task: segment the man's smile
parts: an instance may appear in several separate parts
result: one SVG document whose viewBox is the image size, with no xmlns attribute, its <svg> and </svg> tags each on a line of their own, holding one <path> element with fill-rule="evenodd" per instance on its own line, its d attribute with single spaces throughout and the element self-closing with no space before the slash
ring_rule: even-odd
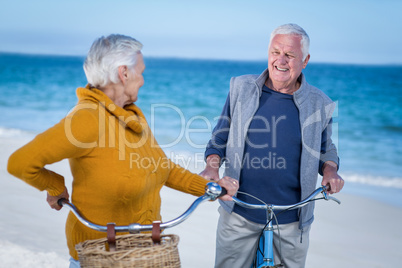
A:
<svg viewBox="0 0 402 268">
<path fill-rule="evenodd" d="M 277 66 L 274 67 L 279 71 L 280 71 L 284 72 L 290 70 L 286 68 L 284 69 L 283 69 Z"/>
</svg>

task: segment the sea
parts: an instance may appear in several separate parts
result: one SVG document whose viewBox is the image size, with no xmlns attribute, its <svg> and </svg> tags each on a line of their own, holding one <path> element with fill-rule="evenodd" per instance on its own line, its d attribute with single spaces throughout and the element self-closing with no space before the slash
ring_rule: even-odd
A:
<svg viewBox="0 0 402 268">
<path fill-rule="evenodd" d="M 333 118 L 333 139 L 338 148 L 340 159 L 340 174 L 346 181 L 345 192 L 370 196 L 393 205 L 402 206 L 402 65 L 368 65 L 317 63 L 311 62 L 303 71 L 308 82 L 325 92 L 337 105 Z M 143 111 L 159 144 L 171 159 L 185 167 L 191 162 L 198 171 L 204 166 L 203 153 L 227 97 L 231 77 L 246 74 L 260 74 L 267 66 L 267 61 L 246 61 L 163 58 L 145 57 L 146 69 L 144 73 L 145 84 L 140 90 L 137 104 Z M 85 56 L 58 56 L 0 53 L 0 138 L 22 138 L 33 137 L 61 120 L 77 104 L 76 89 L 87 84 L 82 66 Z"/>
</svg>

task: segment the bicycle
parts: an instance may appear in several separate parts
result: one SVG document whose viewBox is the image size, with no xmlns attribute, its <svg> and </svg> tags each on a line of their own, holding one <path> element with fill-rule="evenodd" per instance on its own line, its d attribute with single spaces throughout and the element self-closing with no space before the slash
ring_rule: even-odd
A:
<svg viewBox="0 0 402 268">
<path fill-rule="evenodd" d="M 273 236 L 274 230 L 272 221 L 282 212 L 302 207 L 306 205 L 311 202 L 323 199 L 328 201 L 332 200 L 340 204 L 342 203 L 337 199 L 327 194 L 327 190 L 325 186 L 322 186 L 318 188 L 305 199 L 297 203 L 289 205 L 280 205 L 266 204 L 257 198 L 250 196 L 256 199 L 264 204 L 252 204 L 244 202 L 235 197 L 233 199 L 235 203 L 246 208 L 253 209 L 262 209 L 267 211 L 267 222 L 261 233 L 257 250 L 253 263 L 250 268 L 274 268 L 283 266 L 282 262 L 276 265 L 274 263 L 273 240 Z M 324 196 L 320 198 L 315 198 L 315 197 L 320 194 Z M 280 211 L 277 215 L 273 211 Z M 279 242 L 280 245 L 280 239 Z"/>
<path fill-rule="evenodd" d="M 206 187 L 204 195 L 197 198 L 183 214 L 174 219 L 164 223 L 156 221 L 151 224 L 143 225 L 136 223 L 132 223 L 128 225 L 116 226 L 113 222 L 106 225 L 99 225 L 92 222 L 85 218 L 81 212 L 71 203 L 65 199 L 58 200 L 58 204 L 62 207 L 67 207 L 72 211 L 79 221 L 87 227 L 94 230 L 107 233 L 106 239 L 97 239 L 94 243 L 100 243 L 104 244 L 104 240 L 107 242 L 107 246 L 102 246 L 102 252 L 96 256 L 102 258 L 106 255 L 109 255 L 116 251 L 116 239 L 120 239 L 130 247 L 139 246 L 153 249 L 157 248 L 153 245 L 170 244 L 168 253 L 164 252 L 161 254 L 163 259 L 156 266 L 154 260 L 156 256 L 147 256 L 144 266 L 138 264 L 134 258 L 140 258 L 138 252 L 130 259 L 125 258 L 122 265 L 110 262 L 105 265 L 105 261 L 96 262 L 93 252 L 93 248 L 90 249 L 92 256 L 90 261 L 84 260 L 85 267 L 135 267 L 127 263 L 134 260 L 136 267 L 180 267 L 180 262 L 178 253 L 171 251 L 177 251 L 178 236 L 168 235 L 163 236 L 164 239 L 168 239 L 170 241 L 162 241 L 161 234 L 162 230 L 174 227 L 186 220 L 195 210 L 201 203 L 208 201 L 214 201 L 218 198 L 226 194 L 226 190 L 218 184 L 214 182 L 209 182 Z M 124 234 L 116 237 L 116 233 L 123 233 L 138 234 L 143 232 L 152 232 L 151 241 L 147 236 L 147 241 L 142 237 L 136 237 L 137 241 L 129 241 L 126 243 Z M 91 241 L 86 241 L 77 246 L 82 250 L 85 246 L 92 247 Z M 124 253 L 122 257 L 127 257 L 128 253 Z M 120 256 L 114 259 L 121 261 Z M 155 251 L 146 254 L 153 255 Z M 83 267 L 82 261 L 80 255 L 80 262 Z"/>
</svg>

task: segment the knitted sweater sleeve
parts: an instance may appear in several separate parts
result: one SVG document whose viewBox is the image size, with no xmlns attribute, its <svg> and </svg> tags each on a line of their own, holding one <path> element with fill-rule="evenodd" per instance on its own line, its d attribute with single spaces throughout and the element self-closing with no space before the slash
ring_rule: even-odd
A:
<svg viewBox="0 0 402 268">
<path fill-rule="evenodd" d="M 177 190 L 197 196 L 202 196 L 205 192 L 205 186 L 209 181 L 200 176 L 196 174 L 192 173 L 179 165 L 175 164 L 176 163 L 171 162 L 172 167 L 168 178 L 165 185 L 176 190 Z"/>
<path fill-rule="evenodd" d="M 46 168 L 46 165 L 55 163 L 67 158 L 79 157 L 89 152 L 95 145 L 98 137 L 97 122 L 96 118 L 91 111 L 83 109 L 71 113 L 57 124 L 37 136 L 30 142 L 12 154 L 8 161 L 8 172 L 41 191 L 46 190 L 50 195 L 55 196 L 60 194 L 65 190 L 64 177 Z"/>
</svg>

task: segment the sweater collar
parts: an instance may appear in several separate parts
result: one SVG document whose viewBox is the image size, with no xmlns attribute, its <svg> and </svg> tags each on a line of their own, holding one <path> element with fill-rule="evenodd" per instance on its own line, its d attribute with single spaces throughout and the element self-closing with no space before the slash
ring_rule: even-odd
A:
<svg viewBox="0 0 402 268">
<path fill-rule="evenodd" d="M 307 98 L 308 92 L 307 87 L 309 86 L 307 82 L 303 73 L 302 72 L 300 76 L 301 80 L 301 84 L 298 90 L 296 90 L 293 94 L 295 100 L 299 103 L 300 103 L 304 102 Z M 263 73 L 255 80 L 255 85 L 256 83 L 259 93 L 260 97 L 262 93 L 262 89 L 265 83 L 265 82 L 268 78 L 269 74 L 268 69 L 265 69 Z"/>
<path fill-rule="evenodd" d="M 79 101 L 87 100 L 92 102 L 96 102 L 111 114 L 112 114 L 117 118 L 130 129 L 137 133 L 141 133 L 143 130 L 146 123 L 145 117 L 139 107 L 134 104 L 134 103 L 127 105 L 123 108 L 117 105 L 105 94 L 100 90 L 95 88 L 91 88 L 88 84 L 85 88 L 79 87 L 76 92 Z"/>
</svg>

